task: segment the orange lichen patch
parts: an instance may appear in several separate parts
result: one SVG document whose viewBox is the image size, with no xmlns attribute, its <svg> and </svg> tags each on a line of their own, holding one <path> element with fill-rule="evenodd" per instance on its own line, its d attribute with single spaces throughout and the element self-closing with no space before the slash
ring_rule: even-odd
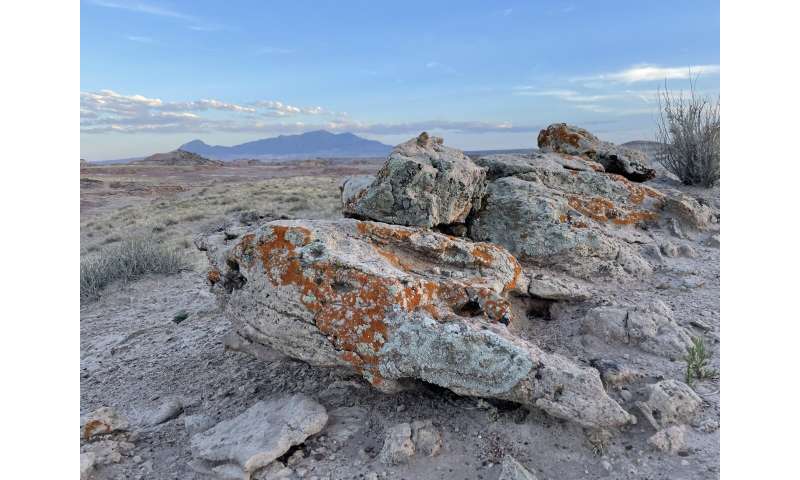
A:
<svg viewBox="0 0 800 480">
<path fill-rule="evenodd" d="M 475 245 L 472 250 L 472 254 L 478 262 L 486 266 L 491 265 L 494 260 L 494 256 L 490 253 L 489 254 L 490 244 L 480 243 Z"/>
<path fill-rule="evenodd" d="M 564 124 L 559 124 L 561 125 L 552 126 L 540 131 L 537 139 L 538 145 L 540 148 L 545 145 L 553 146 L 554 140 L 559 143 L 567 143 L 577 148 L 581 139 L 580 135 L 570 132 Z"/>
<path fill-rule="evenodd" d="M 101 420 L 94 419 L 89 421 L 84 425 L 83 434 L 84 440 L 87 440 L 97 432 L 102 433 L 106 433 L 111 432 L 111 426 L 107 423 Z"/>
<path fill-rule="evenodd" d="M 512 257 L 514 264 L 514 275 L 512 279 L 505 285 L 503 291 L 504 293 L 515 289 L 517 286 L 519 278 L 522 272 L 522 269 L 516 258 Z"/>
<path fill-rule="evenodd" d="M 398 240 L 405 241 L 416 232 L 409 229 L 389 227 L 367 222 L 359 222 L 357 226 L 359 233 L 384 240 Z"/>
<path fill-rule="evenodd" d="M 403 263 L 397 255 L 390 251 L 374 246 L 375 251 L 382 256 L 391 264 L 397 268 L 406 271 L 409 269 L 408 266 Z"/>
<path fill-rule="evenodd" d="M 629 201 L 635 204 L 640 204 L 647 197 L 659 199 L 663 197 L 662 193 L 652 188 L 635 183 L 620 175 L 616 174 L 608 174 L 612 179 L 622 184 L 629 192 Z"/>
<path fill-rule="evenodd" d="M 218 269 L 213 269 L 208 272 L 207 277 L 208 281 L 213 285 L 217 283 L 221 280 L 221 273 Z"/>
<path fill-rule="evenodd" d="M 619 209 L 609 200 L 601 197 L 597 197 L 587 200 L 577 197 L 570 197 L 568 201 L 569 206 L 584 215 L 598 222 L 605 222 L 610 221 L 615 224 L 620 225 L 628 225 L 657 218 L 657 213 L 649 211 L 638 211 L 626 212 Z"/>
<path fill-rule="evenodd" d="M 559 217 L 559 222 L 561 223 L 565 223 L 569 221 L 569 219 L 568 215 L 564 214 L 560 214 Z"/>
<path fill-rule="evenodd" d="M 316 326 L 341 353 L 340 358 L 351 365 L 374 385 L 383 381 L 378 370 L 379 352 L 390 335 L 384 318 L 397 306 L 409 313 L 420 309 L 435 319 L 443 319 L 471 301 L 467 284 L 456 280 L 434 281 L 420 278 L 404 279 L 367 273 L 349 266 L 325 260 L 301 264 L 297 250 L 311 241 L 312 233 L 303 227 L 271 226 L 272 234 L 260 238 L 254 246 L 268 280 L 275 286 L 291 286 L 297 289 L 300 302 L 313 314 Z M 502 297 L 490 289 L 482 286 L 476 292 L 485 316 L 494 321 L 509 318 L 510 306 Z M 358 229 L 368 235 L 377 235 L 383 238 L 397 238 L 394 234 L 409 235 L 414 231 L 394 229 L 361 222 Z M 478 261 L 492 263 L 497 257 L 496 246 L 488 244 L 479 244 L 473 253 Z M 376 251 L 391 264 L 405 269 L 402 260 L 392 251 L 375 246 Z M 509 284 L 512 289 L 521 270 L 517 263 L 515 277 Z M 234 247 L 234 256 L 244 250 Z"/>
</svg>

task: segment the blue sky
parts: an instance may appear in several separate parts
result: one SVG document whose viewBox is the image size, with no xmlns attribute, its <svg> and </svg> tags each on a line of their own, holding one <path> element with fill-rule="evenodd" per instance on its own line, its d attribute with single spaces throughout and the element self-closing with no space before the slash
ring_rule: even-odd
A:
<svg viewBox="0 0 800 480">
<path fill-rule="evenodd" d="M 719 94 L 719 3 L 715 1 L 401 1 L 248 1 L 84 0 L 81 4 L 81 156 L 90 160 L 131 157 L 169 150 L 197 137 L 211 144 L 229 145 L 259 138 L 323 128 L 335 132 L 347 131 L 395 145 L 424 129 L 444 137 L 446 144 L 465 149 L 534 148 L 539 128 L 560 120 L 578 124 L 606 139 L 619 142 L 653 138 L 656 90 L 667 78 L 671 89 L 687 88 L 690 68 L 701 94 Z"/>
</svg>

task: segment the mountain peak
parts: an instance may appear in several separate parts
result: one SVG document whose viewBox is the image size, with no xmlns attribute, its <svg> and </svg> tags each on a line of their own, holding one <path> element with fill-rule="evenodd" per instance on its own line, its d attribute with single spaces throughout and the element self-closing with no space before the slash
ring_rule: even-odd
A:
<svg viewBox="0 0 800 480">
<path fill-rule="evenodd" d="M 366 139 L 348 132 L 337 134 L 324 130 L 315 130 L 299 134 L 285 135 L 257 140 L 233 146 L 211 146 L 198 139 L 182 145 L 180 149 L 202 155 L 208 158 L 228 160 L 240 158 L 272 158 L 303 157 L 378 157 L 386 155 L 391 151 L 392 147 L 377 141 Z"/>
</svg>

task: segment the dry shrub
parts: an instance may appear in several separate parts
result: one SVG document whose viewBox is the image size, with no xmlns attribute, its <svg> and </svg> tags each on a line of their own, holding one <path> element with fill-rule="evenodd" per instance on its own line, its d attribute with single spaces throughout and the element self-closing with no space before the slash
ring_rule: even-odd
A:
<svg viewBox="0 0 800 480">
<path fill-rule="evenodd" d="M 187 262 L 183 255 L 176 250 L 167 247 L 157 240 L 151 237 L 136 237 L 127 239 L 123 242 L 103 249 L 95 255 L 82 259 L 80 267 L 80 290 L 82 298 L 94 298 L 109 284 L 119 281 L 125 283 L 129 282 L 147 274 L 175 274 L 187 268 Z"/>
<path fill-rule="evenodd" d="M 660 113 L 656 137 L 660 145 L 659 160 L 665 168 L 677 176 L 685 185 L 699 185 L 710 187 L 717 183 L 720 177 L 720 97 L 714 99 L 699 95 L 695 88 L 695 82 L 690 80 L 690 90 L 687 97 L 682 92 L 676 95 L 665 86 L 658 96 Z"/>
</svg>

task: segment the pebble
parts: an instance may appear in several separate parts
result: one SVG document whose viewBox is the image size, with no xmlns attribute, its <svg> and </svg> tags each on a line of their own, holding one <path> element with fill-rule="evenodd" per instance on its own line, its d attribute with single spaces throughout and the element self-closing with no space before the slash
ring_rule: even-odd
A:
<svg viewBox="0 0 800 480">
<path fill-rule="evenodd" d="M 609 461 L 605 460 L 604 459 L 601 463 L 601 466 L 607 471 L 611 471 L 612 469 L 612 465 Z"/>
</svg>

